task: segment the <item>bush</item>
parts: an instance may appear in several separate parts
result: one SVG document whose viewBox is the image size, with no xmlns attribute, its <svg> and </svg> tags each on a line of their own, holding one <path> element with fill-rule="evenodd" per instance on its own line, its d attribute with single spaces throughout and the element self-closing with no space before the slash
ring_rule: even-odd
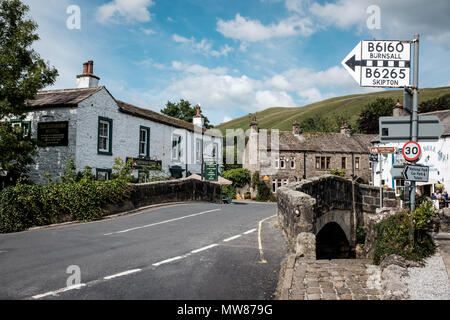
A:
<svg viewBox="0 0 450 320">
<path fill-rule="evenodd" d="M 378 236 L 378 240 L 375 246 L 374 257 L 374 263 L 378 265 L 386 255 L 395 254 L 402 256 L 408 260 L 421 261 L 435 252 L 436 247 L 431 237 L 426 231 L 426 225 L 430 222 L 430 218 L 434 213 L 427 200 L 410 215 L 406 210 L 389 217 L 375 226 Z"/>
<path fill-rule="evenodd" d="M 332 169 L 329 173 L 333 175 L 339 176 L 345 178 L 346 174 L 345 170 L 343 169 Z"/>
<path fill-rule="evenodd" d="M 264 181 L 259 181 L 256 186 L 257 186 L 257 193 L 256 200 L 259 201 L 267 201 L 276 202 L 276 198 L 273 194 L 271 190 Z"/>
<path fill-rule="evenodd" d="M 222 194 L 228 195 L 230 199 L 235 199 L 236 197 L 236 192 L 237 194 L 236 188 L 232 185 L 224 185 L 222 188 Z"/>
<path fill-rule="evenodd" d="M 105 181 L 96 181 L 84 178 L 79 181 L 61 182 L 44 186 L 40 185 L 28 185 L 20 183 L 6 188 L 0 194 L 0 232 L 2 233 L 22 231 L 33 226 L 38 226 L 61 222 L 68 219 L 85 221 L 94 220 L 100 218 L 102 214 L 102 207 L 107 204 L 112 203 L 117 203 L 126 199 L 129 195 L 129 189 L 127 183 L 124 179 L 120 179 Z"/>
<path fill-rule="evenodd" d="M 250 173 L 247 169 L 241 168 L 237 168 L 239 169 L 231 169 L 223 172 L 222 176 L 226 179 L 232 181 L 234 187 L 239 188 L 241 188 L 250 183 L 251 178 Z"/>
<path fill-rule="evenodd" d="M 366 231 L 364 227 L 360 225 L 360 226 L 357 227 L 356 234 L 356 243 L 359 244 L 364 244 L 365 242 L 366 235 Z"/>
</svg>

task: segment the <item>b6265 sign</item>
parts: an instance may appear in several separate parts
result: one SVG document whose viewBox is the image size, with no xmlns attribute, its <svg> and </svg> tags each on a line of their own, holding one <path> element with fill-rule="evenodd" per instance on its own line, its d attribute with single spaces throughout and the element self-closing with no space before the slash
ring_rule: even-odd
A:
<svg viewBox="0 0 450 320">
<path fill-rule="evenodd" d="M 361 52 L 361 85 L 372 87 L 398 87 L 409 86 L 410 82 L 410 43 L 399 41 L 362 41 Z"/>
</svg>

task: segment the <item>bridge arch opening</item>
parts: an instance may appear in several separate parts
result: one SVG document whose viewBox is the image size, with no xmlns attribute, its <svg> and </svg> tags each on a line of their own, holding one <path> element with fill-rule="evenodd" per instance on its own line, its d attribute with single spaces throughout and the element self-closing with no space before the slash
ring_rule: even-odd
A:
<svg viewBox="0 0 450 320">
<path fill-rule="evenodd" d="M 329 222 L 317 233 L 316 238 L 316 259 L 343 259 L 354 258 L 349 242 L 343 230 L 340 225 L 335 222 Z"/>
</svg>

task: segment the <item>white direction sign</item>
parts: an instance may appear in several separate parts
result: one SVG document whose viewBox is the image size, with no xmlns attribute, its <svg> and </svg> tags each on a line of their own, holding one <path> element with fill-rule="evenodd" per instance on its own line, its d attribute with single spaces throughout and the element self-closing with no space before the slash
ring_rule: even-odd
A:
<svg viewBox="0 0 450 320">
<path fill-rule="evenodd" d="M 413 165 L 406 165 L 403 174 L 405 180 L 420 182 L 428 182 L 429 176 L 429 167 L 425 166 Z"/>
<path fill-rule="evenodd" d="M 410 42 L 400 41 L 371 40 L 367 41 L 361 41 L 345 58 L 341 63 L 350 74 L 361 86 L 372 87 L 404 87 L 410 85 L 411 46 Z"/>
</svg>

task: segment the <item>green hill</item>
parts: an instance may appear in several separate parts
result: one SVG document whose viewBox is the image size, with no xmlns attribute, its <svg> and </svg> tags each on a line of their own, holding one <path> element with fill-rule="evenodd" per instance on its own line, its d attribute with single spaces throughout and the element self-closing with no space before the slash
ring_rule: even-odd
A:
<svg viewBox="0 0 450 320">
<path fill-rule="evenodd" d="M 278 129 L 282 131 L 291 131 L 294 120 L 302 121 L 307 118 L 320 116 L 325 118 L 346 119 L 350 125 L 354 128 L 356 127 L 356 121 L 364 105 L 380 97 L 403 101 L 403 90 L 390 90 L 364 94 L 359 94 L 337 97 L 318 102 L 301 107 L 294 107 L 290 108 L 284 107 L 276 107 L 266 109 L 256 113 L 260 129 Z M 439 87 L 437 88 L 428 88 L 419 90 L 419 104 L 424 101 L 450 93 L 450 87 Z M 227 129 L 234 129 L 241 128 L 245 130 L 249 128 L 251 117 L 247 115 L 216 126 L 223 132 Z"/>
</svg>

